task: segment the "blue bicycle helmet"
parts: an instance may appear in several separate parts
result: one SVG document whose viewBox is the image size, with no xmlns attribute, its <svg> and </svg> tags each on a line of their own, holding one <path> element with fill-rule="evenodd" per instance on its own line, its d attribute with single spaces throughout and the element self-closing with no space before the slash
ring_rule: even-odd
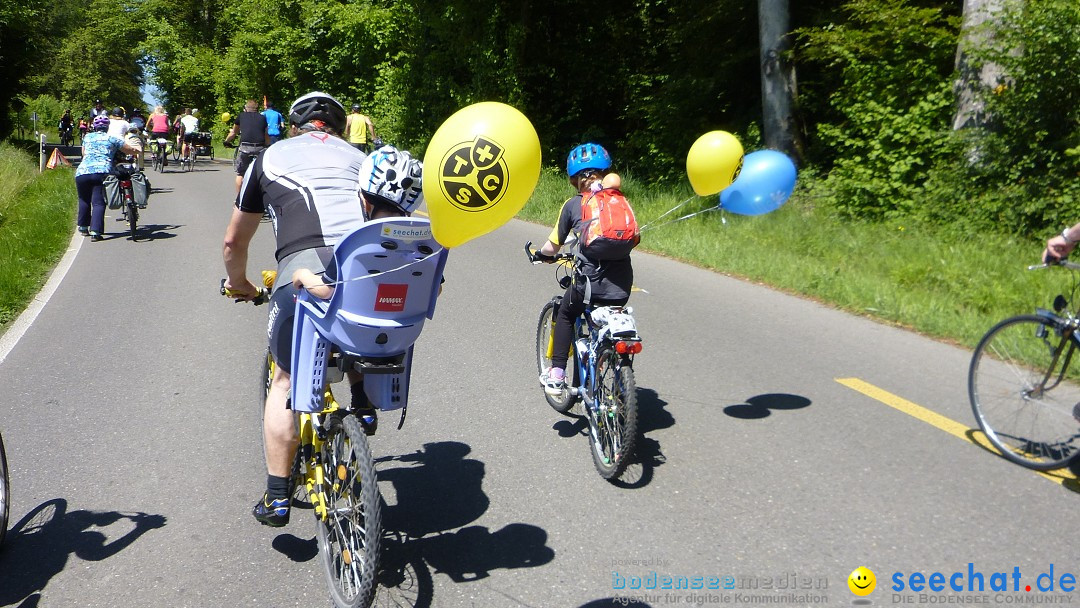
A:
<svg viewBox="0 0 1080 608">
<path fill-rule="evenodd" d="M 593 143 L 587 143 L 575 147 L 569 154 L 567 160 L 567 172 L 568 176 L 572 177 L 584 170 L 588 169 L 592 169 L 600 171 L 607 170 L 611 165 L 611 159 L 609 153 L 600 145 Z"/>
</svg>

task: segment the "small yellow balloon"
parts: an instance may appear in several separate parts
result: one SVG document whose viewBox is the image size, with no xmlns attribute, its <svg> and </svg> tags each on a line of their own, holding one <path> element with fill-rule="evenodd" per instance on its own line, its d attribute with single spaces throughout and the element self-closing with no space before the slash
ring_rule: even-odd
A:
<svg viewBox="0 0 1080 608">
<path fill-rule="evenodd" d="M 508 105 L 496 102 L 482 102 L 463 108 L 452 115 L 437 129 L 428 146 L 424 158 L 423 192 L 426 199 L 434 238 L 445 247 L 455 247 L 498 228 L 515 216 L 531 195 L 539 178 L 541 159 L 539 138 L 531 122 L 518 110 Z"/>
<path fill-rule="evenodd" d="M 737 138 L 729 132 L 717 130 L 709 132 L 699 137 L 690 148 L 686 160 L 688 178 L 695 192 L 702 197 L 719 193 L 731 184 L 737 176 L 741 168 L 744 150 Z"/>
<path fill-rule="evenodd" d="M 223 123 L 227 123 L 231 120 L 232 116 L 229 112 L 223 112 L 221 115 L 221 119 Z"/>
</svg>

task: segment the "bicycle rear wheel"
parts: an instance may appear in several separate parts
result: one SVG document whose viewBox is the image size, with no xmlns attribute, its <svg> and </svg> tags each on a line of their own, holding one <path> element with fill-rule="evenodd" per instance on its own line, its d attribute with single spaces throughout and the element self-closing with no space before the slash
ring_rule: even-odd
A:
<svg viewBox="0 0 1080 608">
<path fill-rule="evenodd" d="M 328 436 L 320 452 L 324 478 L 322 492 L 326 501 L 327 518 L 318 521 L 317 534 L 319 548 L 334 605 L 339 608 L 368 608 L 374 595 L 380 554 L 381 528 L 381 499 L 377 485 L 373 460 L 366 436 L 357 418 L 350 414 L 333 413 L 326 418 Z"/>
<path fill-rule="evenodd" d="M 2 546 L 5 538 L 9 520 L 10 510 L 10 490 L 8 465 L 2 435 L 0 435 L 0 546 Z"/>
<path fill-rule="evenodd" d="M 129 226 L 129 233 L 132 241 L 137 241 L 137 235 L 138 213 L 138 207 L 135 203 L 132 191 L 125 194 L 127 198 L 126 202 L 127 210 L 127 218 Z"/>
<path fill-rule="evenodd" d="M 611 345 L 602 345 L 597 355 L 595 407 L 586 413 L 589 423 L 591 451 L 595 468 L 604 479 L 611 480 L 621 475 L 630 461 L 637 442 L 637 415 L 636 386 L 632 367 L 624 361 Z"/>
<path fill-rule="evenodd" d="M 989 441 L 1007 459 L 1030 469 L 1044 471 L 1063 467 L 1075 457 L 1080 449 L 1080 423 L 1076 417 L 1080 410 L 1080 376 L 1068 371 L 1078 346 L 1071 335 L 1065 335 L 1061 324 L 1041 316 L 1025 315 L 1006 319 L 989 330 L 975 349 L 969 371 L 969 396 L 977 422 Z"/>
<path fill-rule="evenodd" d="M 538 374 L 543 374 L 551 365 L 551 359 L 555 319 L 560 299 L 555 298 L 544 305 L 539 318 L 536 336 L 536 346 Z M 548 404 L 559 413 L 568 414 L 576 403 L 577 399 L 569 390 L 564 390 L 561 396 L 555 397 L 545 393 L 545 398 Z M 566 376 L 565 380 L 567 387 L 576 386 L 575 379 L 575 360 L 573 344 L 565 371 Z"/>
</svg>

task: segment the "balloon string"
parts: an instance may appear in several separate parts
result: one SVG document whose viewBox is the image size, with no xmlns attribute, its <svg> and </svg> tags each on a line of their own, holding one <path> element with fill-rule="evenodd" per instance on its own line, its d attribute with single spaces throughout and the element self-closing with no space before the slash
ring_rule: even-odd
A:
<svg viewBox="0 0 1080 608">
<path fill-rule="evenodd" d="M 722 210 L 718 205 L 704 210 L 685 215 L 684 216 L 667 221 L 656 226 L 652 226 L 652 222 L 644 227 L 639 230 L 643 233 L 648 227 L 654 229 L 702 214 L 711 211 Z M 725 219 L 724 223 L 726 223 Z"/>
<path fill-rule="evenodd" d="M 692 196 L 667 211 L 644 226 L 639 229 L 643 231 L 648 228 L 652 224 L 684 206 L 696 197 Z"/>
</svg>

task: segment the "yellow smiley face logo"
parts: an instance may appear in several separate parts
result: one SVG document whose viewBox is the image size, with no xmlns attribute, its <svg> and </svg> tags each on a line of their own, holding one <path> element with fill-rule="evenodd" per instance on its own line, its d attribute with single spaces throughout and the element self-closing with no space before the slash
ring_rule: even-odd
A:
<svg viewBox="0 0 1080 608">
<path fill-rule="evenodd" d="M 859 596 L 865 596 L 874 591 L 876 584 L 876 578 L 873 572 L 865 567 L 859 567 L 850 574 L 848 580 L 848 586 L 852 593 Z"/>
</svg>

